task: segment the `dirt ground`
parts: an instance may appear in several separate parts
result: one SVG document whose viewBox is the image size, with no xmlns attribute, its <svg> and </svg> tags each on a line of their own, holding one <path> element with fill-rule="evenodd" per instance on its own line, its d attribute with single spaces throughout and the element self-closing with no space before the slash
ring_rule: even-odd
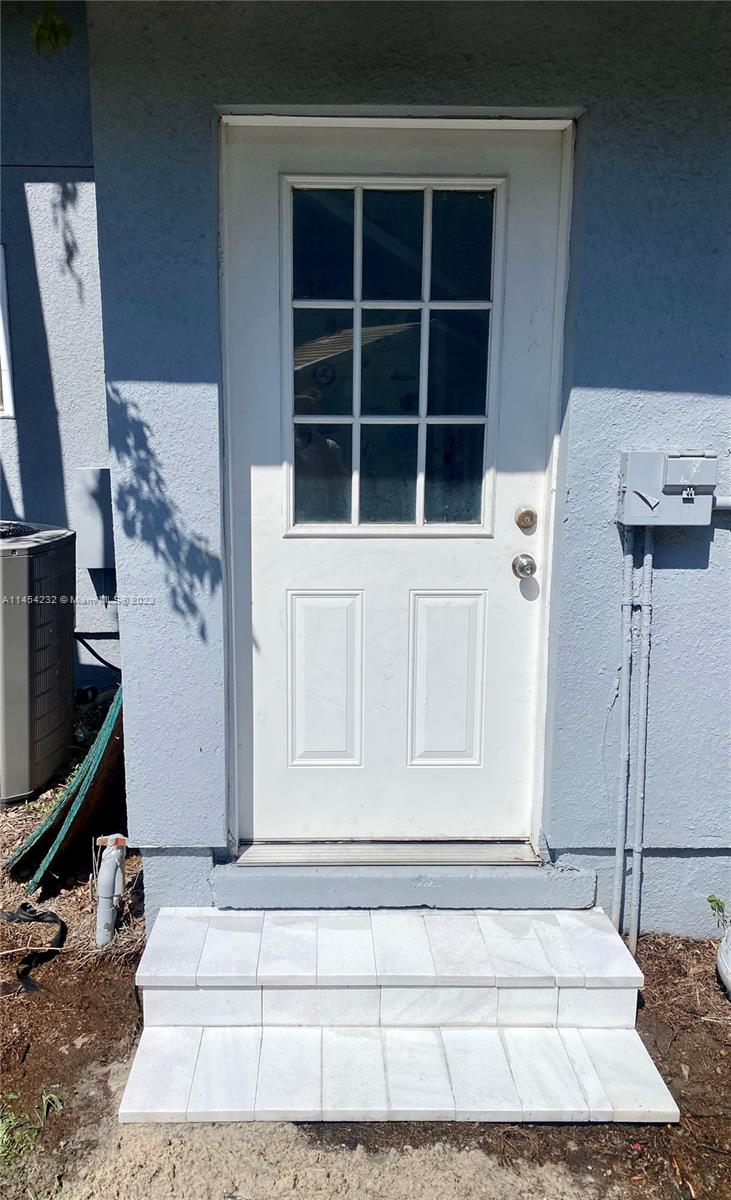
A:
<svg viewBox="0 0 731 1200">
<path fill-rule="evenodd" d="M 139 863 L 133 857 L 128 866 L 130 885 L 121 936 L 111 951 L 99 952 L 93 947 L 92 902 L 83 872 L 39 905 L 60 913 L 69 924 L 69 938 L 58 955 L 35 971 L 41 989 L 30 994 L 18 989 L 14 974 L 18 948 L 49 943 L 49 926 L 0 926 L 3 1033 L 1 1064 L 4 1129 L 0 1144 L 0 1189 L 5 1200 L 40 1200 L 60 1196 L 73 1200 L 263 1200 L 293 1194 L 305 1200 L 422 1200 L 697 1200 L 731 1200 L 731 1007 L 714 975 L 715 942 L 657 936 L 641 938 L 639 958 L 647 979 L 637 1027 L 682 1110 L 678 1126 L 572 1125 L 497 1125 L 421 1123 L 118 1126 L 115 1115 L 141 1022 L 133 974 L 141 945 Z M 5 877 L 0 890 L 0 909 L 15 908 L 25 893 Z M 13 1140 L 13 1120 L 31 1133 L 19 1152 Z"/>
</svg>

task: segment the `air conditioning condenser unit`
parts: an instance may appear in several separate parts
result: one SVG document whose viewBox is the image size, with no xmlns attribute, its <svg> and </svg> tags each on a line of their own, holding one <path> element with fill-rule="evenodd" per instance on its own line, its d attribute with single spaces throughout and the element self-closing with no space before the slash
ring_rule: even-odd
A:
<svg viewBox="0 0 731 1200">
<path fill-rule="evenodd" d="M 4 804 L 27 797 L 47 783 L 67 754 L 72 735 L 74 663 L 75 534 L 68 530 L 17 521 L 0 521 L 0 801 Z"/>
</svg>

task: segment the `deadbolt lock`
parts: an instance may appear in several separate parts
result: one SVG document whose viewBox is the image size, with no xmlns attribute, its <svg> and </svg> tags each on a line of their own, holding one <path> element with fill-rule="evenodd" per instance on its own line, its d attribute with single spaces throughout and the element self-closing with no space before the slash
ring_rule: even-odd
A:
<svg viewBox="0 0 731 1200">
<path fill-rule="evenodd" d="M 535 528 L 537 524 L 537 514 L 536 510 L 528 506 L 521 506 L 516 510 L 515 517 L 515 522 L 518 527 L 525 530 L 529 530 Z"/>
<path fill-rule="evenodd" d="M 530 579 L 536 574 L 537 566 L 535 559 L 530 554 L 519 554 L 514 557 L 512 561 L 512 569 L 515 576 L 520 579 Z"/>
</svg>

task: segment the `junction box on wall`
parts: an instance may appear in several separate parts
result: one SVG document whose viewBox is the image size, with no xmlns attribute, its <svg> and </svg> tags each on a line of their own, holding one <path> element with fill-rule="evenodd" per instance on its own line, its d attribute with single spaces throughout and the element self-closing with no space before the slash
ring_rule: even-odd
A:
<svg viewBox="0 0 731 1200">
<path fill-rule="evenodd" d="M 718 462 L 717 455 L 694 451 L 674 452 L 652 450 L 623 452 L 621 456 L 620 475 L 620 489 L 618 521 L 625 526 L 702 526 L 710 524 L 714 505 L 714 494 L 717 482 Z"/>
</svg>

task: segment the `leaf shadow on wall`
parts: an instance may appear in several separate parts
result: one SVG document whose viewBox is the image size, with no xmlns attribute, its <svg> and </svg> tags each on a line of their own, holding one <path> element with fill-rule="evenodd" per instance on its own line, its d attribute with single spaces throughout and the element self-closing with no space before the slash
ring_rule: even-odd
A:
<svg viewBox="0 0 731 1200">
<path fill-rule="evenodd" d="M 172 609 L 187 622 L 196 627 L 200 640 L 207 641 L 206 623 L 199 604 L 201 591 L 213 596 L 223 581 L 220 557 L 210 551 L 206 540 L 186 527 L 177 505 L 167 494 L 166 483 L 161 464 L 151 444 L 151 430 L 134 401 L 125 398 L 115 385 L 107 384 L 107 399 L 110 448 L 119 466 L 121 479 L 116 485 L 113 499 L 125 535 L 148 546 L 162 566 Z"/>
<path fill-rule="evenodd" d="M 79 300 L 83 303 L 84 295 L 84 283 L 76 265 L 80 250 L 72 218 L 73 211 L 78 205 L 78 185 L 74 182 L 59 183 L 57 197 L 52 202 L 52 212 L 54 225 L 61 233 L 63 248 L 60 264 L 62 271 L 70 276 L 76 287 Z"/>
</svg>

